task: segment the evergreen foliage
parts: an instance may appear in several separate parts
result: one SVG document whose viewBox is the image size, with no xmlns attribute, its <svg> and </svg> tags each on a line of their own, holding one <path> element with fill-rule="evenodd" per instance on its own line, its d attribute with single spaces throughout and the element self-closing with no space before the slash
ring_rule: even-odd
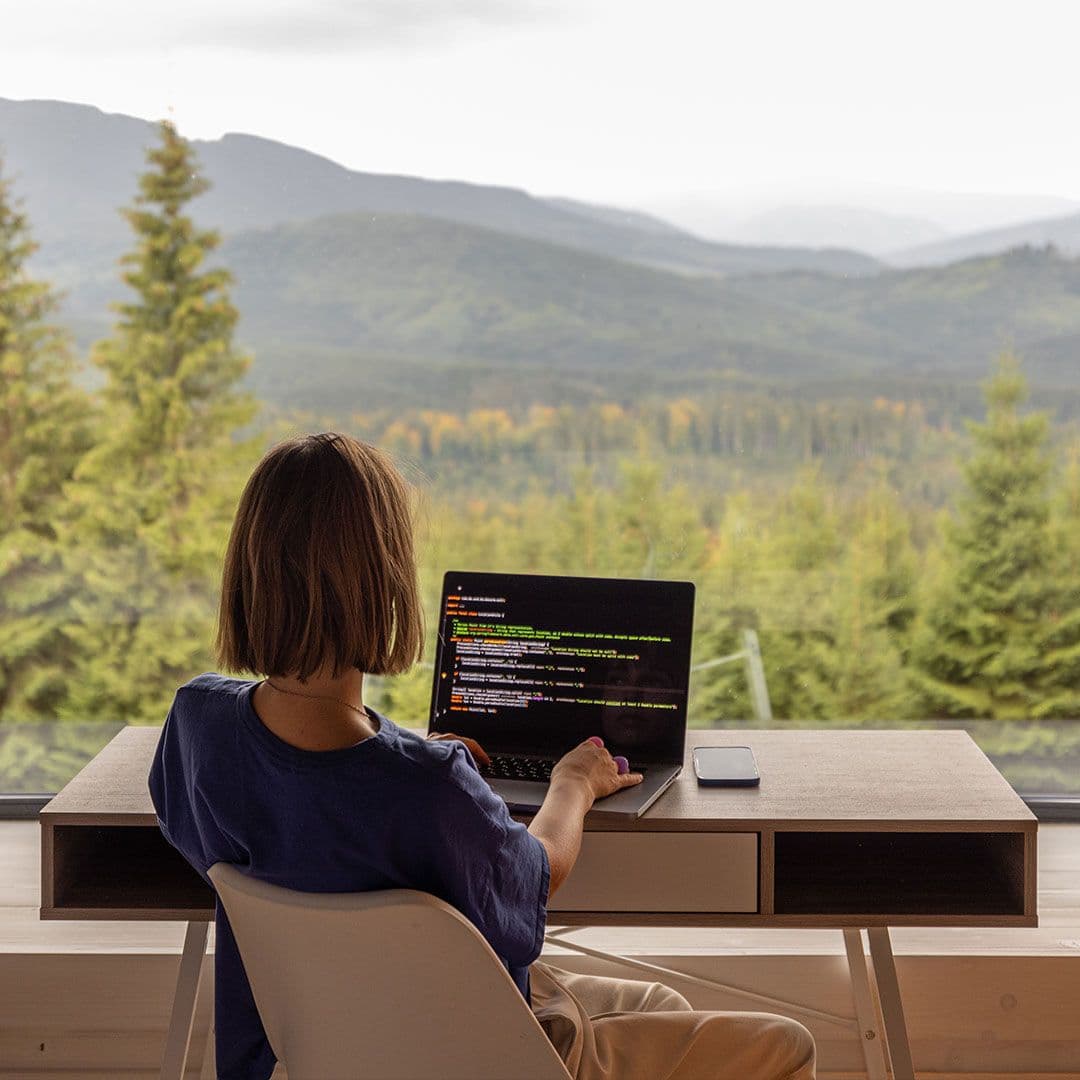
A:
<svg viewBox="0 0 1080 1080">
<path fill-rule="evenodd" d="M 809 470 L 779 500 L 764 502 L 747 494 L 728 498 L 717 532 L 712 568 L 699 595 L 699 625 L 703 643 L 700 662 L 742 651 L 742 629 L 757 630 L 773 713 L 779 719 L 849 723 L 878 719 L 895 720 L 912 714 L 903 668 L 906 628 L 913 612 L 912 588 L 917 564 L 905 511 L 883 480 L 844 506 L 816 470 Z M 745 666 L 739 662 L 705 670 L 697 683 L 696 720 L 702 724 L 739 723 L 752 716 Z"/>
<path fill-rule="evenodd" d="M 71 583 L 62 566 L 57 542 L 59 520 L 64 508 L 61 490 L 89 443 L 88 399 L 72 385 L 73 362 L 67 336 L 49 321 L 57 301 L 47 285 L 30 278 L 25 264 L 36 249 L 25 217 L 15 204 L 10 187 L 0 174 L 0 713 L 6 721 L 53 718 L 64 691 L 71 646 L 63 631 L 70 612 Z"/>
<path fill-rule="evenodd" d="M 235 389 L 250 361 L 231 342 L 238 315 L 228 296 L 230 277 L 225 269 L 203 267 L 218 242 L 217 233 L 197 229 L 185 212 L 188 203 L 207 189 L 189 147 L 168 122 L 161 124 L 159 145 L 149 151 L 134 207 L 124 212 L 136 235 L 136 248 L 124 258 L 125 280 L 137 297 L 119 306 L 114 334 L 95 348 L 92 359 L 107 375 L 102 395 L 109 424 L 80 465 L 69 491 L 74 516 L 68 534 L 68 572 L 81 583 L 72 633 L 82 657 L 63 717 L 161 722 L 176 686 L 212 665 L 210 647 L 216 588 L 232 512 L 245 475 L 260 448 L 236 435 L 254 417 L 254 404 Z"/>
<path fill-rule="evenodd" d="M 1020 414 L 1018 410 L 1026 396 L 1026 381 L 1016 358 L 1006 354 L 986 387 L 987 421 L 968 425 L 976 448 L 963 469 L 967 490 L 960 502 L 958 518 L 947 523 L 941 569 L 927 599 L 914 644 L 912 676 L 928 710 L 937 715 L 1015 719 L 1080 714 L 1080 596 L 1076 581 L 1062 576 L 1064 553 L 1050 524 L 1051 504 L 1049 481 L 1052 465 L 1047 446 L 1048 420 L 1044 413 Z"/>
<path fill-rule="evenodd" d="M 1070 447 L 1067 454 L 1060 494 L 1057 504 L 1054 520 L 1063 561 L 1062 578 L 1080 591 L 1080 441 Z"/>
</svg>

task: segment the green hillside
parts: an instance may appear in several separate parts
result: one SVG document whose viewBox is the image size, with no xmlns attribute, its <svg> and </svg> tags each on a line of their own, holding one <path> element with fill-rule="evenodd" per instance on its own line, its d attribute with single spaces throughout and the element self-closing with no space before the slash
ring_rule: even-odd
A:
<svg viewBox="0 0 1080 1080">
<path fill-rule="evenodd" d="M 242 336 L 259 356 L 253 375 L 257 390 L 270 400 L 319 409 L 335 409 L 354 394 L 371 395 L 377 404 L 508 403 L 594 396 L 627 401 L 649 393 L 695 393 L 714 386 L 718 375 L 796 386 L 829 385 L 832 393 L 879 394 L 883 378 L 908 385 L 977 382 L 989 357 L 1010 344 L 1027 356 L 1035 384 L 1074 390 L 1080 361 L 1080 264 L 1050 252 L 1028 250 L 934 269 L 894 272 L 857 280 L 797 273 L 716 281 L 663 272 L 491 231 L 423 218 L 346 215 L 235 236 L 224 245 L 221 257 L 237 276 Z"/>
<path fill-rule="evenodd" d="M 800 273 L 718 279 L 672 273 L 491 230 L 419 216 L 338 215 L 235 235 L 225 241 L 218 258 L 236 275 L 241 338 L 258 356 L 250 377 L 256 393 L 272 403 L 336 414 L 356 408 L 497 406 L 578 399 L 634 401 L 648 395 L 695 395 L 738 380 L 814 398 L 891 396 L 941 402 L 941 412 L 972 413 L 988 359 L 1007 346 L 1017 348 L 1027 362 L 1036 401 L 1048 400 L 1075 415 L 1080 367 L 1080 263 L 1048 250 L 1026 249 L 942 267 L 890 272 L 859 279 Z M 106 331 L 109 303 L 124 296 L 115 271 L 86 284 L 69 305 L 68 320 L 83 347 Z"/>
<path fill-rule="evenodd" d="M 759 281 L 746 278 L 728 285 L 746 295 L 843 321 L 847 325 L 873 329 L 891 342 L 889 352 L 879 357 L 887 368 L 913 374 L 974 377 L 985 369 L 986 358 L 1006 347 L 1013 347 L 1028 359 L 1030 375 L 1037 381 L 1075 387 L 1080 373 L 1080 260 L 1067 258 L 1050 249 L 1022 248 L 1002 254 L 959 262 L 951 265 L 885 273 L 864 281 L 833 279 L 802 273 L 775 275 Z"/>
<path fill-rule="evenodd" d="M 424 218 L 347 215 L 236 236 L 224 243 L 221 258 L 236 274 L 242 338 L 257 351 L 256 384 L 279 383 L 286 367 L 301 365 L 308 403 L 342 392 L 366 385 L 366 375 L 350 380 L 350 361 L 414 360 L 423 369 L 476 365 L 527 375 L 529 370 L 604 380 L 608 394 L 620 392 L 610 377 L 676 379 L 731 369 L 762 376 L 863 371 L 881 345 L 870 332 L 726 288 L 721 282 L 658 271 L 491 231 Z"/>
</svg>

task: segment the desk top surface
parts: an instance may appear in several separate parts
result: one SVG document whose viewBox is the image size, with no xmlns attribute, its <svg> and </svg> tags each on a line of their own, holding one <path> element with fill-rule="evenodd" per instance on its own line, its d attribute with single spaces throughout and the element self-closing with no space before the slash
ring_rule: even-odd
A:
<svg viewBox="0 0 1080 1080">
<path fill-rule="evenodd" d="M 588 830 L 727 831 L 741 829 L 947 831 L 1035 831 L 1036 819 L 966 732 L 958 730 L 750 730 L 689 730 L 685 768 L 670 789 L 637 821 L 587 819 Z M 146 781 L 160 728 L 130 727 L 121 731 L 40 813 L 50 824 L 156 824 Z M 762 779 L 759 788 L 700 788 L 689 761 L 692 747 L 705 745 L 749 745 L 754 749 Z"/>
</svg>

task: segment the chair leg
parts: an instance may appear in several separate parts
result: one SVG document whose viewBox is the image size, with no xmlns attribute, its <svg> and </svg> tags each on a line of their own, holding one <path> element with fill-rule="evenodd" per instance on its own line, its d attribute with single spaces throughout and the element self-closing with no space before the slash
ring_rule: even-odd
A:
<svg viewBox="0 0 1080 1080">
<path fill-rule="evenodd" d="M 183 1080 L 194 1019 L 202 968 L 208 936 L 209 921 L 188 922 L 179 966 L 170 1021 L 160 1073 L 161 1080 Z"/>
</svg>

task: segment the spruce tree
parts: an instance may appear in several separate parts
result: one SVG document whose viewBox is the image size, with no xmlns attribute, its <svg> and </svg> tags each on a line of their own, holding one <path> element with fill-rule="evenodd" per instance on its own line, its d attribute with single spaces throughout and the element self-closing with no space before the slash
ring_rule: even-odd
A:
<svg viewBox="0 0 1080 1080">
<path fill-rule="evenodd" d="M 31 279 L 26 263 L 35 250 L 27 221 L 13 200 L 10 187 L 0 174 L 0 721 L 50 720 L 66 694 L 72 647 L 63 630 L 70 616 L 71 583 L 62 566 L 57 542 L 59 521 L 64 509 L 62 487 L 89 444 L 88 399 L 70 381 L 75 367 L 67 337 L 49 320 L 58 302 L 47 284 Z"/>
<path fill-rule="evenodd" d="M 698 508 L 694 505 L 685 486 L 666 476 L 658 464 L 642 449 L 637 457 L 621 460 L 609 527 L 614 539 L 613 564 L 610 573 L 633 577 L 676 579 L 695 576 L 704 564 L 707 536 Z"/>
<path fill-rule="evenodd" d="M 1018 409 L 1026 397 L 1026 381 L 1017 359 L 1006 354 L 986 387 L 986 422 L 969 424 L 975 450 L 963 468 L 966 487 L 956 519 L 948 524 L 941 568 L 914 636 L 911 675 L 931 715 L 1012 719 L 1080 715 L 1080 601 L 1074 584 L 1061 577 L 1061 556 L 1050 521 L 1048 419 L 1044 413 L 1021 414 Z"/>
<path fill-rule="evenodd" d="M 1080 591 L 1080 442 L 1076 442 L 1067 450 L 1062 484 L 1054 515 L 1057 540 L 1063 561 L 1062 578 Z"/>
<path fill-rule="evenodd" d="M 881 481 L 857 503 L 850 521 L 850 538 L 844 554 L 840 575 L 828 614 L 833 648 L 830 677 L 832 702 L 827 708 L 835 719 L 891 721 L 911 716 L 914 710 L 903 664 L 907 628 L 914 613 L 915 562 L 907 519 L 894 493 Z"/>
<path fill-rule="evenodd" d="M 136 248 L 123 258 L 125 280 L 137 296 L 118 307 L 113 336 L 94 347 L 93 358 L 107 376 L 102 395 L 108 424 L 100 441 L 81 463 L 70 491 L 75 514 L 68 552 L 69 566 L 82 582 L 74 633 L 84 657 L 67 711 L 72 716 L 160 722 L 177 685 L 213 664 L 210 649 L 221 560 L 235 503 L 257 448 L 238 434 L 254 416 L 254 405 L 236 387 L 250 360 L 232 345 L 237 313 L 229 298 L 230 274 L 203 264 L 219 242 L 216 232 L 197 229 L 185 211 L 189 202 L 208 189 L 189 146 L 168 122 L 160 124 L 160 143 L 149 151 L 134 207 L 124 212 L 136 235 Z"/>
<path fill-rule="evenodd" d="M 701 605 L 699 661 L 704 662 L 742 650 L 741 630 L 753 629 L 757 631 L 773 714 L 779 719 L 816 719 L 831 716 L 832 675 L 835 658 L 831 613 L 842 548 L 836 509 L 816 470 L 806 470 L 779 498 L 766 505 L 760 496 L 730 495 L 717 537 L 715 557 L 705 590 L 713 600 L 709 606 Z M 707 726 L 742 722 L 752 715 L 744 665 L 728 664 L 703 671 L 695 684 L 700 717 Z"/>
<path fill-rule="evenodd" d="M 729 496 L 716 538 L 714 559 L 699 599 L 701 662 L 742 650 L 741 630 L 756 629 L 774 716 L 779 719 L 839 722 L 902 718 L 912 712 L 903 671 L 905 629 L 912 616 L 912 589 L 915 567 L 907 519 L 894 493 L 880 482 L 852 507 L 841 511 L 817 472 L 809 470 L 772 504 L 744 493 Z M 753 715 L 744 665 L 731 663 L 703 671 L 696 685 L 696 714 L 707 723 L 738 723 Z"/>
</svg>

